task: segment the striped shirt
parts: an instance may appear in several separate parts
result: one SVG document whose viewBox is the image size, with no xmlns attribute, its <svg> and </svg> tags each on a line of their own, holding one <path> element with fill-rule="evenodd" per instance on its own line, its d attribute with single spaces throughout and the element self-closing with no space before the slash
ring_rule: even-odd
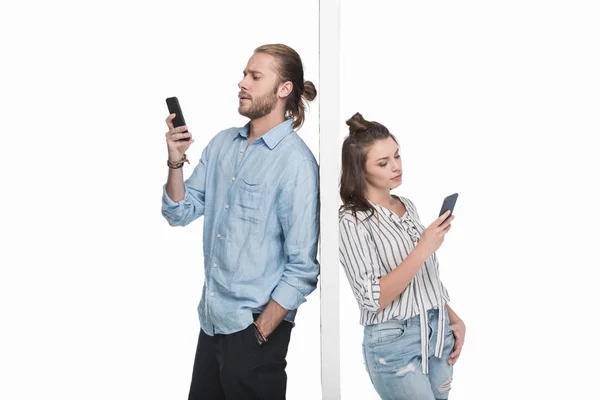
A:
<svg viewBox="0 0 600 400">
<path fill-rule="evenodd" d="M 371 202 L 376 211 L 372 218 L 366 219 L 371 212 L 357 212 L 356 219 L 349 210 L 341 211 L 339 217 L 340 259 L 360 309 L 360 323 L 365 326 L 380 323 L 393 319 L 405 320 L 417 315 L 425 316 L 427 310 L 435 308 L 439 310 L 440 326 L 444 327 L 445 319 L 444 306 L 450 299 L 448 293 L 440 279 L 438 262 L 435 252 L 428 258 L 403 292 L 388 305 L 379 312 L 380 278 L 389 273 L 399 265 L 415 247 L 425 227 L 421 223 L 413 202 L 401 196 L 400 201 L 405 205 L 406 213 L 400 217 L 386 208 Z M 421 318 L 421 345 L 424 374 L 428 371 L 427 359 L 429 340 L 427 333 L 427 318 Z M 441 358 L 444 342 L 443 328 L 438 330 L 435 356 Z"/>
</svg>

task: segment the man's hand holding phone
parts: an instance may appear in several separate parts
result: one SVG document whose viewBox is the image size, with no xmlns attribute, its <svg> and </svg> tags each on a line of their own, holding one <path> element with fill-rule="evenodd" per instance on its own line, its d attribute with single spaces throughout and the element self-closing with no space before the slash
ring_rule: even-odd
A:
<svg viewBox="0 0 600 400">
<path fill-rule="evenodd" d="M 180 162 L 184 157 L 185 153 L 194 141 L 190 132 L 187 132 L 187 126 L 185 125 L 178 127 L 173 127 L 173 119 L 177 116 L 174 114 L 170 114 L 166 120 L 167 126 L 169 127 L 169 131 L 165 133 L 168 150 L 168 160 L 174 163 Z M 189 140 L 181 140 L 186 138 Z"/>
</svg>

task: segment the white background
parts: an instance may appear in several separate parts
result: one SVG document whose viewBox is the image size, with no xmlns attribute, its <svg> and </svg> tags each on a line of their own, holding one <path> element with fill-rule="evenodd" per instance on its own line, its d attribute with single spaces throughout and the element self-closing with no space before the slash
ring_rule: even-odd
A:
<svg viewBox="0 0 600 400">
<path fill-rule="evenodd" d="M 210 137 L 222 129 L 246 121 L 237 114 L 236 85 L 252 49 L 263 43 L 282 42 L 294 47 L 303 57 L 306 75 L 318 88 L 318 2 L 262 1 L 253 3 L 145 2 L 13 2 L 0 8 L 2 156 L 0 315 L 0 399 L 125 399 L 173 399 L 186 398 L 199 326 L 195 309 L 202 285 L 201 220 L 183 229 L 170 228 L 160 215 L 160 193 L 166 177 L 164 133 L 165 97 L 178 95 L 195 142 L 188 154 L 196 160 Z M 439 253 L 443 279 L 452 297 L 452 306 L 467 323 L 467 342 L 454 374 L 453 399 L 588 398 L 595 388 L 598 355 L 596 298 L 592 296 L 598 280 L 598 163 L 596 137 L 599 132 L 599 11 L 593 2 L 572 1 L 436 2 L 371 2 L 344 1 L 342 5 L 342 119 L 356 112 L 385 124 L 400 140 L 405 169 L 403 186 L 396 192 L 415 200 L 424 224 L 434 220 L 445 195 L 459 191 L 455 225 Z M 290 346 L 288 371 L 289 399 L 320 399 L 318 318 L 319 300 L 316 291 L 301 308 Z M 341 273 L 342 398 L 376 399 L 362 363 L 357 306 Z M 317 153 L 318 100 L 300 134 Z M 330 148 L 320 154 L 321 164 L 340 153 Z"/>
<path fill-rule="evenodd" d="M 341 112 L 344 120 L 359 110 L 366 119 L 381 122 L 399 138 L 404 166 L 403 185 L 394 192 L 414 200 L 424 224 L 429 225 L 438 214 L 444 197 L 458 191 L 454 225 L 439 252 L 442 279 L 451 294 L 453 308 L 466 321 L 467 335 L 463 354 L 456 365 L 451 399 L 573 399 L 596 398 L 599 350 L 595 343 L 598 333 L 597 289 L 600 263 L 598 259 L 598 136 L 600 132 L 600 9 L 595 1 L 538 1 L 368 2 L 342 1 L 342 41 Z M 340 275 L 341 307 L 341 383 L 343 399 L 377 399 L 362 362 L 361 347 L 362 337 L 358 309 L 344 273 Z M 341 122 L 344 137 L 348 127 Z"/>
<path fill-rule="evenodd" d="M 3 60 L 1 64 L 2 156 L 2 237 L 0 292 L 0 398 L 7 400 L 44 398 L 55 399 L 187 399 L 199 326 L 196 308 L 203 284 L 202 253 L 202 218 L 185 228 L 170 228 L 160 213 L 162 188 L 167 176 L 165 139 L 166 97 L 178 96 L 188 125 L 196 140 L 188 152 L 193 165 L 184 167 L 188 177 L 208 140 L 224 128 L 243 125 L 247 120 L 237 114 L 237 84 L 254 49 L 261 44 L 281 42 L 292 46 L 303 58 L 306 79 L 314 82 L 318 90 L 318 2 L 267 1 L 253 2 L 115 2 L 36 1 L 3 3 L 0 15 Z M 288 353 L 289 399 L 320 399 L 319 288 L 300 309 Z M 318 96 L 299 134 L 318 157 Z"/>
</svg>

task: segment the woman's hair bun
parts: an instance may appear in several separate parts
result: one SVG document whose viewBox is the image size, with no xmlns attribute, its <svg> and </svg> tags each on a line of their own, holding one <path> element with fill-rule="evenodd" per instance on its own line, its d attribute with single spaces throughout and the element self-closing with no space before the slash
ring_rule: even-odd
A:
<svg viewBox="0 0 600 400">
<path fill-rule="evenodd" d="M 357 112 L 351 118 L 346 121 L 346 123 L 349 127 L 350 135 L 354 135 L 358 133 L 363 132 L 367 130 L 371 127 L 371 122 L 365 120 L 361 114 Z"/>
</svg>

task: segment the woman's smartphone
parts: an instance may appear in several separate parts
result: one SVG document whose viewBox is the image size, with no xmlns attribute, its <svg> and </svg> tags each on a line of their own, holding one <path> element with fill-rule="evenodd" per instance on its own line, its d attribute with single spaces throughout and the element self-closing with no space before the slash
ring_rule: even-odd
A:
<svg viewBox="0 0 600 400">
<path fill-rule="evenodd" d="M 455 206 L 457 200 L 458 194 L 459 193 L 455 193 L 453 194 L 448 196 L 444 199 L 442 207 L 439 216 L 441 216 L 450 209 L 450 214 L 448 218 L 451 216 Z"/>
<path fill-rule="evenodd" d="M 174 114 L 176 115 L 172 122 L 174 127 L 178 127 L 186 125 L 182 111 L 177 97 L 171 97 L 166 99 L 167 107 L 168 105 L 169 114 Z M 179 140 L 189 141 L 190 137 Z M 187 129 L 184 133 L 188 132 Z"/>
</svg>

